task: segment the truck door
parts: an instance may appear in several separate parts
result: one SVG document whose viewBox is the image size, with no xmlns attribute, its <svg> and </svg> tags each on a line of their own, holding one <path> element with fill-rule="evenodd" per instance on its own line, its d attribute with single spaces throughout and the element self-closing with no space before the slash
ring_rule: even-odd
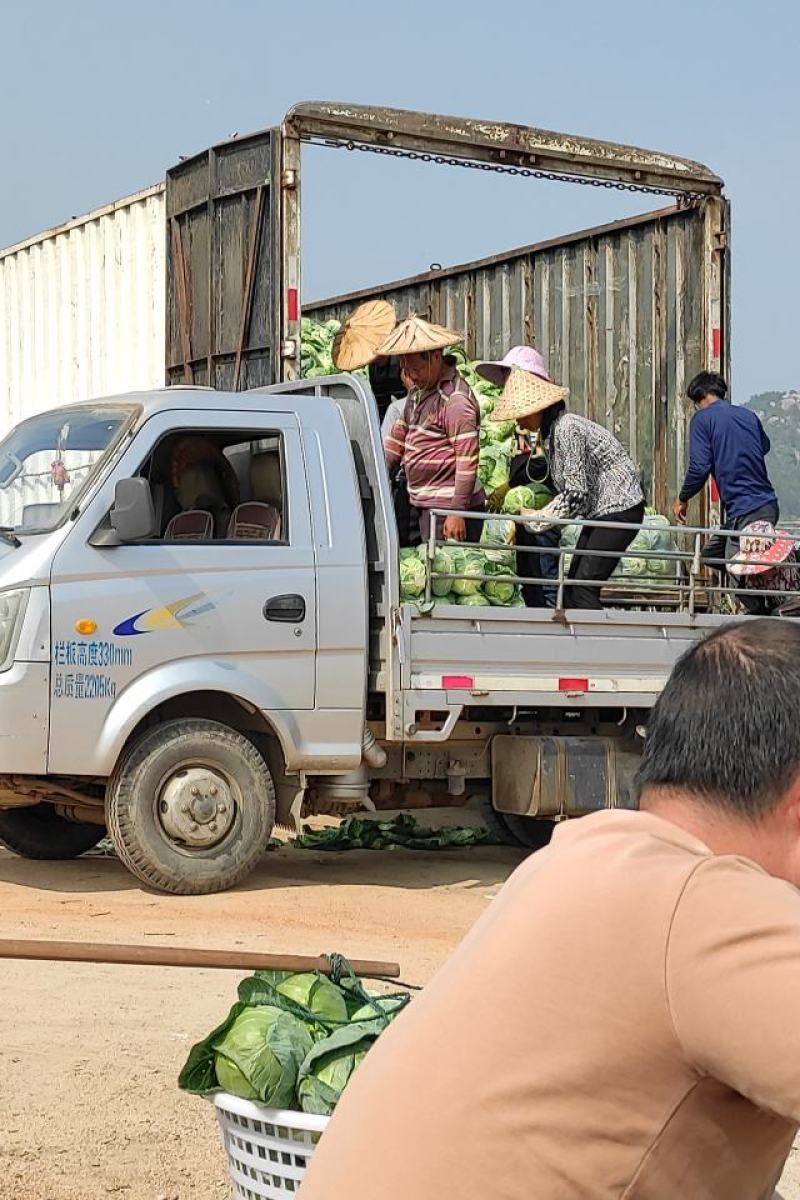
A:
<svg viewBox="0 0 800 1200">
<path fill-rule="evenodd" d="M 186 425 L 176 429 L 176 413 L 154 414 L 134 440 L 116 473 L 85 513 L 55 559 L 52 577 L 52 654 L 49 770 L 58 773 L 90 774 L 111 706 L 136 707 L 146 692 L 150 708 L 162 699 L 207 689 L 224 691 L 265 710 L 314 708 L 317 625 L 314 554 L 301 442 L 296 418 L 290 414 L 219 412 L 186 409 Z M 91 534 L 111 507 L 115 480 L 141 474 L 149 477 L 159 515 L 158 537 L 152 541 L 109 547 L 90 545 Z"/>
<path fill-rule="evenodd" d="M 271 129 L 223 143 L 179 163 L 166 174 L 167 267 L 166 292 L 166 384 L 201 384 L 229 392 L 270 385 L 293 372 L 299 328 L 298 266 L 299 187 L 299 142 L 283 138 L 279 129 Z"/>
</svg>

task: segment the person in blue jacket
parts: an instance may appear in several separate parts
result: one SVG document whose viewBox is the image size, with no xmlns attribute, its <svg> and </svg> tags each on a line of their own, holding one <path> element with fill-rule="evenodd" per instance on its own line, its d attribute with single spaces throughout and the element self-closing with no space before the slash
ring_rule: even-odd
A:
<svg viewBox="0 0 800 1200">
<path fill-rule="evenodd" d="M 678 522 L 685 523 L 688 502 L 701 491 L 711 476 L 716 482 L 723 511 L 723 528 L 740 530 L 753 522 L 762 521 L 776 527 L 779 517 L 778 498 L 768 475 L 765 459 L 770 449 L 770 441 L 757 415 L 745 407 L 732 405 L 727 399 L 727 384 L 720 374 L 705 371 L 695 375 L 686 392 L 696 408 L 690 427 L 689 464 L 681 491 L 673 506 L 673 515 Z M 725 539 L 712 539 L 704 552 L 704 558 L 730 558 L 736 547 L 722 544 Z"/>
</svg>

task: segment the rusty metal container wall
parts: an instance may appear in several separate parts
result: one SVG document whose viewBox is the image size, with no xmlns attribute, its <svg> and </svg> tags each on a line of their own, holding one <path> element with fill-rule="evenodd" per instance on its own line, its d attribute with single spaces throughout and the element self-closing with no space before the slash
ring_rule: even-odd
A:
<svg viewBox="0 0 800 1200">
<path fill-rule="evenodd" d="M 96 396 L 163 385 L 165 268 L 163 187 L 158 185 L 0 252 L 0 435 L 26 416 L 51 408 Z"/>
<path fill-rule="evenodd" d="M 704 205 L 686 209 L 669 209 L 475 263 L 303 306 L 304 315 L 316 320 L 342 319 L 361 298 L 384 296 L 393 301 L 401 315 L 412 310 L 465 332 L 467 351 L 471 358 L 499 358 L 510 345 L 532 341 L 546 356 L 552 376 L 570 387 L 570 406 L 611 429 L 630 450 L 641 468 L 648 500 L 664 512 L 677 490 L 685 466 L 688 411 L 684 398 L 686 382 L 703 366 L 707 315 L 704 294 Z"/>
<path fill-rule="evenodd" d="M 280 207 L 279 183 L 280 139 L 276 131 L 270 130 L 224 143 L 176 165 L 166 173 L 166 210 L 167 295 L 166 306 L 166 378 L 168 383 L 191 383 L 234 391 L 267 385 L 279 379 Z"/>
</svg>

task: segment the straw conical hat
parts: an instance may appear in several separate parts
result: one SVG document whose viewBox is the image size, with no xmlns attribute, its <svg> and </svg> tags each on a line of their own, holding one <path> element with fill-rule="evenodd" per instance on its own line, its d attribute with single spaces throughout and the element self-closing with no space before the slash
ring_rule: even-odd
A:
<svg viewBox="0 0 800 1200">
<path fill-rule="evenodd" d="M 395 356 L 433 351 L 446 348 L 463 341 L 462 335 L 441 326 L 430 323 L 419 317 L 413 315 L 398 324 L 379 348 L 379 356 Z"/>
<path fill-rule="evenodd" d="M 355 309 L 346 320 L 335 337 L 332 354 L 334 365 L 343 370 L 353 370 L 369 365 L 377 355 L 377 350 L 396 324 L 395 308 L 387 300 L 366 301 Z"/>
<path fill-rule="evenodd" d="M 513 369 L 510 373 L 499 400 L 490 416 L 491 421 L 503 421 L 518 420 L 542 411 L 566 399 L 569 394 L 569 389 L 559 386 L 525 370 Z"/>
</svg>

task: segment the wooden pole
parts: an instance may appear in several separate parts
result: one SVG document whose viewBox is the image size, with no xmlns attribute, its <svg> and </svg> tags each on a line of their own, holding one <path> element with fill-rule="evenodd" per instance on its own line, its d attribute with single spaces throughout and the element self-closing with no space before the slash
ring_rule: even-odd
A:
<svg viewBox="0 0 800 1200">
<path fill-rule="evenodd" d="M 21 939 L 0 939 L 0 959 L 40 960 L 127 965 L 239 970 L 272 970 L 292 972 L 318 971 L 330 975 L 330 963 L 323 957 L 180 947 L 132 945 Z M 349 960 L 357 976 L 399 978 L 400 970 L 398 963 L 366 960 Z"/>
</svg>

